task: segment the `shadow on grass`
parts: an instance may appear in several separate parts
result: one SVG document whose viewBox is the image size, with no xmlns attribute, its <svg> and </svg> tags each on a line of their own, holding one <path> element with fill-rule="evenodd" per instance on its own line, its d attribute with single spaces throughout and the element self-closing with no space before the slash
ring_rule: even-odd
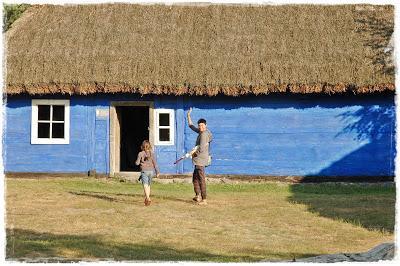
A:
<svg viewBox="0 0 400 266">
<path fill-rule="evenodd" d="M 29 230 L 15 229 L 7 229 L 6 260 L 19 260 L 39 262 L 45 262 L 64 261 L 62 262 L 75 261 L 106 260 L 121 261 L 210 261 L 223 262 L 258 261 L 260 257 L 244 256 L 230 256 L 218 255 L 191 249 L 178 250 L 161 244 L 128 244 L 102 241 L 100 237 L 93 235 L 84 236 L 68 235 L 59 235 L 47 233 L 41 233 Z M 273 253 L 268 255 L 271 256 L 286 259 L 286 258 L 315 256 L 314 254 Z"/>
<path fill-rule="evenodd" d="M 69 193 L 78 196 L 92 197 L 93 198 L 104 200 L 111 202 L 132 203 L 134 200 L 141 201 L 144 196 L 143 194 L 137 193 L 126 194 L 120 193 L 99 192 L 93 191 L 69 191 Z M 183 199 L 175 197 L 166 196 L 160 195 L 154 195 L 154 194 L 150 197 L 154 200 L 161 200 L 160 199 L 164 200 L 181 202 L 188 203 L 192 204 L 194 202 L 190 199 Z M 135 198 L 133 199 L 126 199 L 126 197 L 131 198 Z M 125 198 L 120 198 L 123 197 Z"/>
<path fill-rule="evenodd" d="M 379 184 L 372 185 L 352 184 L 298 184 L 290 186 L 290 191 L 292 195 L 287 199 L 291 202 L 301 204 L 305 204 L 310 212 L 315 213 L 321 216 L 347 222 L 359 226 L 363 227 L 369 230 L 378 230 L 393 233 L 395 222 L 395 186 L 386 186 Z"/>
<path fill-rule="evenodd" d="M 92 192 L 68 192 L 71 194 L 78 196 L 92 197 L 93 198 L 104 200 L 111 202 L 128 202 L 127 200 L 123 200 L 119 198 L 107 196 L 108 195 L 101 195 L 106 193 L 103 193 L 99 194 L 98 192 L 94 192 L 90 191 Z M 124 196 L 128 196 L 130 195 L 126 195 Z"/>
</svg>

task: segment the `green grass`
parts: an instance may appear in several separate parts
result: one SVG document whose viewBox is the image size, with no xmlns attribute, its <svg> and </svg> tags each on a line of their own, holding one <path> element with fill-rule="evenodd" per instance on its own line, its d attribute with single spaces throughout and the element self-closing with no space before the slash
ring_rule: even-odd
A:
<svg viewBox="0 0 400 266">
<path fill-rule="evenodd" d="M 360 184 L 356 185 L 352 184 L 324 184 L 310 185 L 293 185 L 290 189 L 292 194 L 289 198 L 292 202 L 304 204 L 308 207 L 308 210 L 321 216 L 327 217 L 355 224 L 371 230 L 379 230 L 393 233 L 395 221 L 395 186 L 371 185 Z"/>
<path fill-rule="evenodd" d="M 265 260 L 285 260 L 329 253 L 365 251 L 383 242 L 393 241 L 393 234 L 395 211 L 395 186 L 349 184 L 298 184 L 294 185 L 278 183 L 208 184 L 208 206 L 197 206 L 192 203 L 193 189 L 191 184 L 152 184 L 153 204 L 148 207 L 143 206 L 142 186 L 110 179 L 59 178 L 55 179 L 6 179 L 7 240 L 6 255 L 7 259 L 71 260 L 127 260 L 246 262 Z"/>
</svg>

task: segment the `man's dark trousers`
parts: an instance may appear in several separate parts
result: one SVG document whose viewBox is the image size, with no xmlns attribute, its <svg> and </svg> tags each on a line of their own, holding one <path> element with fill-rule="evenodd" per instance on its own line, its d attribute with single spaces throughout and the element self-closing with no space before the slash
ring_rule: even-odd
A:
<svg viewBox="0 0 400 266">
<path fill-rule="evenodd" d="M 205 168 L 206 167 L 202 166 L 195 165 L 195 168 L 193 174 L 193 184 L 196 195 L 200 195 L 201 194 L 203 200 L 206 199 L 206 187 L 205 172 Z"/>
</svg>

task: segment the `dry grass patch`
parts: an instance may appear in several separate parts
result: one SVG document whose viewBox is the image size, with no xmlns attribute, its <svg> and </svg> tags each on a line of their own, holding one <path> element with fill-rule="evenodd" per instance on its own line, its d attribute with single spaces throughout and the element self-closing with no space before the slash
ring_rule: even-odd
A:
<svg viewBox="0 0 400 266">
<path fill-rule="evenodd" d="M 393 186 L 372 185 L 364 188 L 359 185 L 337 186 L 312 185 L 308 184 L 296 185 L 268 183 L 262 184 L 238 184 L 234 185 L 212 184 L 208 186 L 209 206 L 196 206 L 191 201 L 193 187 L 189 184 L 153 184 L 153 204 L 149 207 L 143 207 L 142 189 L 139 184 L 123 183 L 113 180 L 73 178 L 69 179 L 6 179 L 7 237 L 7 248 L 6 255 L 8 259 L 37 258 L 60 258 L 68 260 L 86 260 L 90 259 L 180 261 L 184 260 L 233 262 L 237 261 L 282 260 L 329 253 L 365 251 L 382 242 L 393 241 L 395 190 Z M 347 203 L 348 209 L 341 211 Z M 364 213 L 367 205 L 369 212 Z"/>
</svg>

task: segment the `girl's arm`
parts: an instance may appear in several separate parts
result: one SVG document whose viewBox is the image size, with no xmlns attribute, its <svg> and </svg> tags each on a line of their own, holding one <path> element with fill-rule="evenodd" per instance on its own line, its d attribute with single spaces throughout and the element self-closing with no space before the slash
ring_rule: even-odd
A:
<svg viewBox="0 0 400 266">
<path fill-rule="evenodd" d="M 153 153 L 151 157 L 152 157 L 152 161 L 155 171 L 157 178 L 159 174 L 159 169 L 155 158 L 155 154 Z"/>
<path fill-rule="evenodd" d="M 142 158 L 142 154 L 143 153 L 139 152 L 135 163 L 136 165 L 140 165 L 140 163 Z"/>
</svg>

